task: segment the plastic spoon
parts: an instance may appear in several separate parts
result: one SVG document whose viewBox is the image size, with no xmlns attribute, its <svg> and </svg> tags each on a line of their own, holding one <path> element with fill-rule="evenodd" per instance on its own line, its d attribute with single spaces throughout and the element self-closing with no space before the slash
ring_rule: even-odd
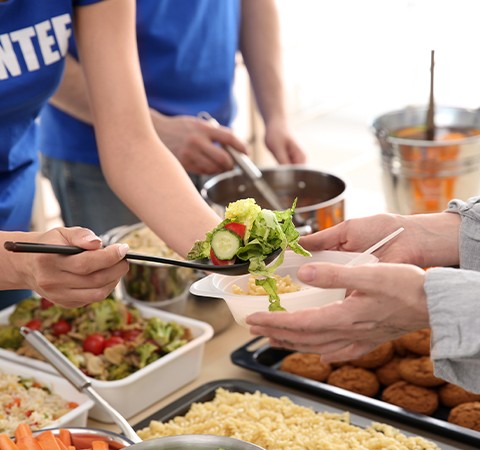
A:
<svg viewBox="0 0 480 450">
<path fill-rule="evenodd" d="M 404 231 L 404 227 L 400 227 L 400 228 L 390 234 L 375 244 L 370 247 L 359 255 L 346 264 L 346 266 L 354 266 L 358 264 L 363 263 L 362 262 L 366 255 L 369 255 L 381 247 L 394 238 L 399 234 Z"/>
<path fill-rule="evenodd" d="M 135 253 L 126 253 L 125 258 L 129 260 L 138 260 L 156 263 L 183 267 L 217 273 L 229 276 L 243 275 L 249 273 L 249 261 L 227 265 L 215 265 L 207 258 L 199 260 L 186 261 Z M 77 254 L 85 251 L 85 249 L 74 246 L 27 242 L 18 242 L 6 241 L 4 244 L 5 249 L 14 252 L 41 253 L 51 253 L 69 255 Z M 278 257 L 281 252 L 280 248 L 268 255 L 264 264 L 268 264 Z"/>
</svg>

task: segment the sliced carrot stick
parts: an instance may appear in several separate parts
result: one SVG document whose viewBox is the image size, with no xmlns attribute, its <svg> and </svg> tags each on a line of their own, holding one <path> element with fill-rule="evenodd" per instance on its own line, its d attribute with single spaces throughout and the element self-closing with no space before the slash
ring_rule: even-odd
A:
<svg viewBox="0 0 480 450">
<path fill-rule="evenodd" d="M 34 436 L 30 435 L 31 436 L 23 436 L 17 439 L 16 440 L 16 444 L 18 448 L 18 450 L 42 450 L 41 446 Z"/>
<path fill-rule="evenodd" d="M 55 436 L 55 438 L 60 449 L 63 450 L 67 450 L 67 445 L 65 445 L 62 441 L 59 436 Z"/>
<path fill-rule="evenodd" d="M 58 442 L 55 436 L 51 430 L 47 430 L 37 435 L 37 440 L 43 450 L 63 450 L 58 443 Z"/>
<path fill-rule="evenodd" d="M 75 446 L 71 445 L 70 445 L 66 447 L 68 448 L 66 449 L 71 450 L 77 450 Z"/>
<path fill-rule="evenodd" d="M 100 436 L 91 435 L 74 433 L 71 437 L 72 437 L 72 443 L 75 447 L 78 450 L 86 450 L 90 449 L 91 450 L 93 440 L 106 440 Z"/>
<path fill-rule="evenodd" d="M 62 442 L 63 444 L 67 446 L 67 447 L 72 445 L 71 434 L 69 430 L 65 429 L 60 429 L 59 432 L 58 437 Z"/>
<path fill-rule="evenodd" d="M 109 450 L 109 446 L 107 442 L 105 441 L 99 440 L 96 440 L 92 441 L 92 450 Z"/>
<path fill-rule="evenodd" d="M 21 438 L 27 436 L 32 436 L 32 431 L 30 427 L 27 423 L 20 423 L 17 427 L 14 434 L 15 436 L 16 441 L 17 441 Z"/>
<path fill-rule="evenodd" d="M 10 438 L 8 434 L 4 433 L 0 433 L 0 450 L 18 450 L 18 449 L 15 443 Z"/>
</svg>

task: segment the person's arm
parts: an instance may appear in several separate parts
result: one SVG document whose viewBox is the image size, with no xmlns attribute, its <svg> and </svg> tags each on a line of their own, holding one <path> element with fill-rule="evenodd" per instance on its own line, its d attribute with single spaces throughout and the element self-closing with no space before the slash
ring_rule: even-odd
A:
<svg viewBox="0 0 480 450">
<path fill-rule="evenodd" d="M 96 301 L 102 300 L 113 291 L 120 278 L 128 271 L 128 264 L 124 258 L 129 246 L 121 244 L 115 244 L 102 249 L 101 240 L 90 230 L 78 227 L 71 228 L 58 228 L 45 232 L 0 232 L 0 270 L 2 274 L 0 278 L 0 290 L 17 289 L 30 289 L 56 303 L 69 307 L 77 307 Z M 65 245 L 73 245 L 89 250 L 75 255 L 40 254 L 34 253 L 12 253 L 4 248 L 4 241 L 37 242 Z"/>
<path fill-rule="evenodd" d="M 288 125 L 285 98 L 282 62 L 282 52 L 280 40 L 280 29 L 279 18 L 275 0 L 242 0 L 242 8 L 240 42 L 240 50 L 247 69 L 260 113 L 264 121 L 266 134 L 265 139 L 266 144 L 280 163 L 303 163 L 306 159 L 305 154 L 292 137 Z"/>
<path fill-rule="evenodd" d="M 242 152 L 246 152 L 245 146 L 227 127 L 215 127 L 203 119 L 187 116 L 179 116 L 169 117 L 155 110 L 150 108 L 151 117 L 156 131 L 162 141 L 180 162 L 187 172 L 199 174 L 214 174 L 233 169 L 233 162 L 228 153 L 219 147 L 216 142 L 231 146 Z M 54 95 L 49 101 L 53 105 L 64 112 L 77 119 L 89 124 L 94 123 L 90 108 L 86 83 L 82 68 L 78 61 L 68 53 L 66 59 L 65 71 L 60 85 Z"/>
<path fill-rule="evenodd" d="M 75 15 L 75 36 L 88 88 L 90 104 L 94 120 L 97 141 L 102 169 L 108 183 L 125 204 L 174 250 L 185 256 L 196 240 L 203 239 L 206 233 L 217 225 L 220 219 L 201 197 L 178 161 L 159 139 L 152 124 L 139 64 L 135 33 L 135 2 L 131 0 L 110 0 L 77 9 Z"/>
<path fill-rule="evenodd" d="M 368 217 L 346 220 L 335 226 L 301 238 L 299 243 L 309 251 L 328 250 L 335 250 L 357 252 L 362 252 L 392 232 L 401 227 L 406 229 L 392 241 L 375 252 L 376 256 L 383 262 L 407 263 L 416 265 L 423 268 L 434 266 L 455 266 L 459 264 L 459 230 L 461 222 L 460 214 L 445 213 L 420 214 L 407 216 L 395 214 L 380 214 Z"/>
</svg>

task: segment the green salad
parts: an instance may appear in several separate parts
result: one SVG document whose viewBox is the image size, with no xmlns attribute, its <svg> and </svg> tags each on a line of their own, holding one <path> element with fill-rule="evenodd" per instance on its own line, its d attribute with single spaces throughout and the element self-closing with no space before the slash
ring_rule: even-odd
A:
<svg viewBox="0 0 480 450">
<path fill-rule="evenodd" d="M 296 205 L 296 199 L 291 207 L 283 211 L 275 211 L 261 208 L 251 197 L 230 203 L 225 212 L 225 219 L 214 229 L 206 234 L 205 240 L 196 242 L 186 258 L 191 259 L 210 258 L 214 264 L 219 265 L 232 264 L 236 262 L 249 262 L 249 271 L 256 279 L 256 284 L 263 287 L 269 296 L 269 311 L 280 311 L 284 310 L 280 303 L 274 272 L 283 262 L 286 249 L 289 248 L 296 253 L 307 257 L 312 255 L 298 243 L 300 236 L 293 223 L 293 217 Z M 277 258 L 268 268 L 264 260 L 272 253 L 278 249 L 282 250 Z"/>
</svg>

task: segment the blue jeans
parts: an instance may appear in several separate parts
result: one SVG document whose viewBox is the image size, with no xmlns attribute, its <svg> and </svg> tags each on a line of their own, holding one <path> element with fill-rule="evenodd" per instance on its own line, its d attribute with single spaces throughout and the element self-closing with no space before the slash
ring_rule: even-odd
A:
<svg viewBox="0 0 480 450">
<path fill-rule="evenodd" d="M 72 162 L 41 156 L 41 166 L 42 174 L 51 182 L 53 191 L 60 205 L 62 220 L 66 226 L 81 226 L 91 229 L 99 236 L 118 226 L 135 224 L 141 222 L 120 200 L 109 187 L 99 165 Z"/>
</svg>

